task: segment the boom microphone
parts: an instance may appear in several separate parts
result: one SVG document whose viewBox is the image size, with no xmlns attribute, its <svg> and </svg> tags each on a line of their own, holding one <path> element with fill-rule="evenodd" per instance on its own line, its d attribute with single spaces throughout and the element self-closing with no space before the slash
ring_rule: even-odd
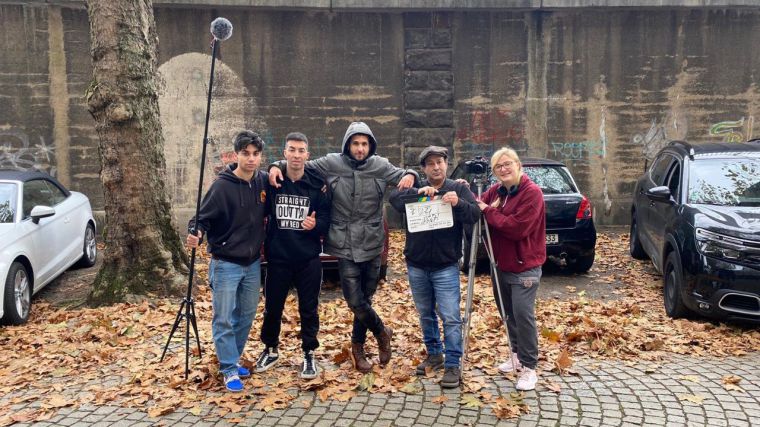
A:
<svg viewBox="0 0 760 427">
<path fill-rule="evenodd" d="M 192 294 L 196 255 L 196 248 L 192 248 L 191 252 L 186 296 L 182 301 L 160 359 L 163 361 L 174 334 L 184 319 L 185 323 L 185 381 L 189 376 L 190 346 L 190 330 L 193 330 L 198 348 L 198 355 L 202 355 L 201 345 L 196 321 L 195 304 Z M 198 186 L 195 214 L 194 218 L 198 218 L 204 179 L 204 171 L 206 163 L 206 156 L 208 141 L 208 133 L 212 92 L 214 77 L 214 66 L 216 61 L 218 46 L 217 42 L 226 40 L 231 37 L 233 28 L 230 21 L 219 16 L 211 22 L 210 31 L 215 39 L 211 44 L 212 51 L 211 58 L 211 70 L 209 80 L 205 120 Z"/>
<path fill-rule="evenodd" d="M 218 17 L 211 22 L 210 31 L 216 40 L 224 41 L 230 38 L 232 34 L 233 27 L 230 21 L 222 17 Z"/>
</svg>

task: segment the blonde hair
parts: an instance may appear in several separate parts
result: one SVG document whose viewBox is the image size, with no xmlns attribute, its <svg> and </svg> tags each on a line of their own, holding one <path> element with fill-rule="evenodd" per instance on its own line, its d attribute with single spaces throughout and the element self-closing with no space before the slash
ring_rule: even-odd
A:
<svg viewBox="0 0 760 427">
<path fill-rule="evenodd" d="M 522 165 L 519 157 L 515 150 L 508 147 L 502 147 L 493 154 L 491 158 L 491 165 L 492 171 L 502 156 L 506 156 L 519 165 L 518 176 L 522 176 Z"/>
<path fill-rule="evenodd" d="M 502 147 L 493 154 L 491 158 L 491 167 L 492 171 L 495 170 L 495 166 L 501 158 L 505 156 L 507 157 L 518 165 L 518 173 L 517 171 L 518 183 L 521 178 L 523 173 L 522 168 L 522 164 L 516 151 L 508 147 Z M 497 208 L 506 200 L 499 196 L 493 202 L 490 206 Z"/>
</svg>

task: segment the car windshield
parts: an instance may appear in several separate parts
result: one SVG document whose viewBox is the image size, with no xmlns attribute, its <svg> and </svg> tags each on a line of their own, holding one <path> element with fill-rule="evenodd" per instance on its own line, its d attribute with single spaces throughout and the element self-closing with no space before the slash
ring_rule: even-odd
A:
<svg viewBox="0 0 760 427">
<path fill-rule="evenodd" d="M 538 165 L 534 166 L 524 166 L 524 171 L 532 181 L 536 183 L 542 190 L 544 194 L 567 194 L 576 192 L 572 183 L 569 173 L 564 167 L 558 166 L 553 166 Z"/>
<path fill-rule="evenodd" d="M 760 159 L 735 159 L 697 159 L 690 169 L 688 193 L 688 203 L 733 206 L 760 206 Z"/>
<path fill-rule="evenodd" d="M 16 185 L 11 183 L 0 183 L 0 223 L 12 223 L 14 219 L 14 215 L 16 211 Z"/>
</svg>

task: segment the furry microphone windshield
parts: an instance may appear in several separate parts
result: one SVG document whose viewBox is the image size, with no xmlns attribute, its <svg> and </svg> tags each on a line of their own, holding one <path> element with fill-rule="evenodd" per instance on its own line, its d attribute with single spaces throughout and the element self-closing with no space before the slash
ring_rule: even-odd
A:
<svg viewBox="0 0 760 427">
<path fill-rule="evenodd" d="M 229 39 L 232 34 L 233 27 L 230 21 L 223 17 L 219 17 L 212 21 L 211 25 L 210 30 L 215 39 L 223 41 Z"/>
</svg>

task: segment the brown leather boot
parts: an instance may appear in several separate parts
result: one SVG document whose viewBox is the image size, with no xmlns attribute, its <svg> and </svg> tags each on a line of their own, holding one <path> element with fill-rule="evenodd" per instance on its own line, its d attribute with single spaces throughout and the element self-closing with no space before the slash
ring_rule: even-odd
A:
<svg viewBox="0 0 760 427">
<path fill-rule="evenodd" d="M 386 326 L 379 336 L 377 336 L 379 355 L 379 360 L 380 364 L 384 366 L 390 361 L 392 353 L 391 344 L 392 337 L 393 333 L 392 329 Z"/>
<path fill-rule="evenodd" d="M 372 368 L 372 364 L 368 361 L 365 355 L 364 347 L 364 343 L 352 343 L 351 348 L 351 356 L 354 366 L 359 372 L 366 373 L 370 372 Z"/>
</svg>

